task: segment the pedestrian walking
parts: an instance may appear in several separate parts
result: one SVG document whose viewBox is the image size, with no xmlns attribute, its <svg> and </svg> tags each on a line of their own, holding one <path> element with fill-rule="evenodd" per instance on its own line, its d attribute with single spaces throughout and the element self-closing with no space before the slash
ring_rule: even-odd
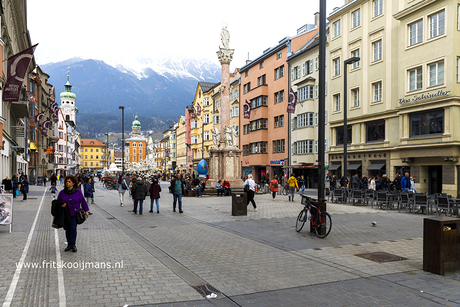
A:
<svg viewBox="0 0 460 307">
<path fill-rule="evenodd" d="M 153 206 L 154 202 L 156 202 L 157 214 L 159 214 L 159 201 L 160 197 L 161 187 L 159 184 L 157 179 L 155 178 L 154 178 L 151 185 L 149 189 L 151 202 L 150 205 L 150 210 L 149 212 L 153 213 Z"/>
<path fill-rule="evenodd" d="M 94 201 L 95 187 L 95 183 L 94 178 L 93 176 L 89 176 L 89 180 L 88 181 L 91 186 L 92 191 L 91 204 L 92 204 L 96 203 Z M 91 216 L 91 213 L 90 214 Z"/>
<path fill-rule="evenodd" d="M 118 185 L 117 189 L 119 194 L 120 203 L 120 207 L 121 205 L 123 208 L 124 195 L 127 190 L 128 190 L 128 186 L 125 180 L 121 174 L 118 179 Z"/>
<path fill-rule="evenodd" d="M 411 190 L 411 180 L 409 176 L 409 173 L 406 172 L 404 177 L 400 180 L 400 188 L 402 191 L 403 192 L 407 192 Z"/>
<path fill-rule="evenodd" d="M 58 191 L 56 187 L 56 183 L 55 183 L 49 188 L 51 189 L 49 189 L 53 197 L 53 201 L 56 197 L 56 194 Z"/>
<path fill-rule="evenodd" d="M 64 183 L 64 177 L 61 173 L 60 176 L 59 180 L 61 185 L 65 184 Z"/>
<path fill-rule="evenodd" d="M 369 188 L 371 190 L 375 191 L 376 189 L 376 184 L 375 177 L 371 177 L 369 185 L 368 189 Z"/>
<path fill-rule="evenodd" d="M 43 183 L 44 187 L 46 187 L 47 177 L 45 173 L 42 178 L 43 178 Z"/>
<path fill-rule="evenodd" d="M 295 192 L 299 190 L 297 179 L 295 177 L 292 173 L 288 180 L 289 194 L 289 201 L 294 201 L 294 196 Z"/>
<path fill-rule="evenodd" d="M 55 173 L 54 172 L 50 178 L 50 182 L 52 186 L 53 184 L 56 185 L 57 183 L 58 178 L 57 177 Z"/>
<path fill-rule="evenodd" d="M 89 201 L 93 199 L 93 189 L 91 185 L 92 178 L 90 177 L 89 177 L 85 180 L 87 181 L 83 183 L 84 196 L 86 200 L 87 204 L 89 204 Z M 92 215 L 93 214 L 89 211 L 88 215 Z M 94 203 L 93 201 L 92 203 Z"/>
<path fill-rule="evenodd" d="M 178 201 L 179 209 L 179 213 L 183 213 L 182 206 L 182 196 L 183 192 L 185 189 L 185 185 L 184 181 L 180 178 L 180 174 L 176 174 L 176 175 L 171 181 L 169 189 L 170 191 L 173 195 L 173 212 L 176 212 L 176 205 Z"/>
<path fill-rule="evenodd" d="M 69 211 L 70 215 L 70 222 L 64 223 L 64 228 L 66 232 L 66 236 L 68 245 L 65 249 L 65 252 L 70 251 L 77 252 L 76 242 L 77 234 L 77 219 L 76 217 L 77 211 L 84 210 L 87 219 L 89 215 L 89 209 L 86 201 L 82 192 L 78 187 L 78 178 L 74 175 L 68 175 L 65 179 L 65 185 L 64 189 L 60 192 L 58 196 L 58 200 L 62 200 L 64 203 L 61 207 L 67 207 Z"/>
<path fill-rule="evenodd" d="M 272 193 L 273 201 L 275 200 L 276 195 L 279 190 L 279 184 L 277 178 L 276 180 L 276 176 L 273 176 L 273 178 L 270 182 L 270 184 L 269 188 Z"/>
<path fill-rule="evenodd" d="M 417 191 L 415 187 L 415 184 L 416 176 L 414 176 L 410 178 L 410 191 L 414 193 L 417 193 Z"/>
<path fill-rule="evenodd" d="M 11 179 L 12 183 L 12 186 L 13 198 L 16 198 L 19 194 L 18 188 L 19 186 L 19 182 L 18 178 L 16 174 L 15 173 Z"/>
<path fill-rule="evenodd" d="M 29 192 L 29 181 L 27 179 L 27 175 L 22 175 L 21 178 L 21 186 L 20 190 L 23 195 L 23 201 L 26 201 L 27 199 L 27 195 Z"/>
<path fill-rule="evenodd" d="M 358 189 L 360 184 L 360 179 L 358 174 L 356 172 L 356 174 L 352 176 L 352 185 L 353 189 Z"/>
<path fill-rule="evenodd" d="M 243 185 L 245 188 L 246 186 L 248 187 L 244 189 L 247 190 L 247 204 L 248 206 L 250 201 L 251 202 L 253 206 L 253 212 L 257 212 L 257 208 L 256 204 L 254 200 L 255 188 L 255 182 L 253 179 L 253 178 L 252 174 L 249 174 Z"/>
<path fill-rule="evenodd" d="M 298 184 L 300 187 L 302 193 L 304 193 L 305 188 L 305 184 L 306 182 L 304 176 L 302 175 L 299 180 L 298 183 Z"/>
<path fill-rule="evenodd" d="M 142 215 L 143 211 L 143 202 L 145 199 L 148 193 L 148 187 L 140 177 L 132 184 L 131 190 L 131 194 L 134 201 L 134 208 L 133 212 L 137 215 L 138 204 L 139 206 L 139 214 Z"/>
</svg>

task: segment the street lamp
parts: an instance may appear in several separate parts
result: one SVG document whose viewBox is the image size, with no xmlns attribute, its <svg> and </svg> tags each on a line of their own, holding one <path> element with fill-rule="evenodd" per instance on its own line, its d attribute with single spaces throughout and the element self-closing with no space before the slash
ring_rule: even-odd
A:
<svg viewBox="0 0 460 307">
<path fill-rule="evenodd" d="M 348 139 L 347 118 L 347 69 L 348 65 L 352 64 L 356 62 L 360 61 L 360 57 L 352 57 L 344 61 L 344 110 L 343 114 L 344 118 L 344 128 L 343 126 L 344 132 L 344 168 L 343 168 L 345 179 L 347 179 L 347 149 Z"/>
<path fill-rule="evenodd" d="M 124 155 L 125 151 L 124 146 L 125 146 L 124 129 L 124 106 L 119 106 L 119 110 L 120 108 L 122 111 L 122 175 L 124 175 Z"/>
<path fill-rule="evenodd" d="M 109 149 L 108 145 L 109 141 L 109 137 L 108 133 L 105 133 L 106 137 L 107 137 L 106 148 L 106 166 L 108 170 L 108 165 L 109 161 L 108 156 Z"/>
</svg>

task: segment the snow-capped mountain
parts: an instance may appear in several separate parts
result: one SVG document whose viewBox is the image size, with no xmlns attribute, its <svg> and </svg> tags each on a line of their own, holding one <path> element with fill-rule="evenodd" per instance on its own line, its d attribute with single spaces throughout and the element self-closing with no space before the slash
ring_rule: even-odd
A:
<svg viewBox="0 0 460 307">
<path fill-rule="evenodd" d="M 55 86 L 57 94 L 62 92 L 69 73 L 73 92 L 77 95 L 76 104 L 79 111 L 77 118 L 78 131 L 97 133 L 103 131 L 116 131 L 120 129 L 120 113 L 118 106 L 125 105 L 126 130 L 130 129 L 131 118 L 137 113 L 142 124 L 142 129 L 158 130 L 168 126 L 173 121 L 177 121 L 180 115 L 184 115 L 185 107 L 193 101 L 197 83 L 202 81 L 209 82 L 219 82 L 221 69 L 217 64 L 207 60 L 199 60 L 187 58 L 177 59 L 165 58 L 136 60 L 130 63 L 107 63 L 97 60 L 86 60 L 78 58 L 74 58 L 62 62 L 47 64 L 42 66 L 43 71 L 50 75 L 49 82 Z"/>
</svg>

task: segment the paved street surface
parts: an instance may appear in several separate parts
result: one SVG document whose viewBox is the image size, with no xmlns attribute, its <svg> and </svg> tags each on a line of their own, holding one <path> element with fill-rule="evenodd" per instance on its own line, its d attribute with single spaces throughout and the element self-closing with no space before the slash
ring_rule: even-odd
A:
<svg viewBox="0 0 460 307">
<path fill-rule="evenodd" d="M 160 214 L 148 212 L 149 204 L 144 206 L 144 215 L 132 214 L 133 205 L 126 194 L 124 208 L 119 205 L 117 192 L 105 190 L 97 183 L 96 204 L 89 207 L 94 214 L 83 224 L 78 227 L 77 253 L 65 252 L 66 242 L 64 231 L 52 229 L 50 211 L 51 195 L 44 187 L 31 186 L 30 199 L 25 202 L 19 200 L 14 203 L 14 223 L 12 235 L 7 227 L 0 227 L 0 304 L 5 307 L 12 306 L 356 306 L 460 306 L 460 274 L 440 276 L 422 271 L 423 215 L 380 210 L 374 208 L 328 203 L 327 211 L 332 214 L 333 224 L 331 234 L 323 240 L 309 234 L 307 225 L 299 234 L 295 230 L 295 220 L 301 208 L 299 195 L 294 202 L 287 202 L 287 196 L 278 196 L 273 202 L 270 195 L 256 195 L 258 210 L 242 217 L 231 216 L 231 197 L 204 196 L 200 198 L 184 198 L 183 214 L 172 212 L 172 196 L 167 192 L 167 183 L 162 183 L 163 190 L 160 201 Z M 406 258 L 398 261 L 379 263 L 356 256 L 356 254 L 383 252 Z M 28 265 L 38 265 L 38 268 L 16 268 L 21 259 Z M 52 262 L 60 261 L 68 266 L 63 268 L 52 267 Z M 217 298 L 205 298 L 212 291 L 217 292 Z M 376 228 L 371 225 L 372 221 L 378 222 Z"/>
</svg>

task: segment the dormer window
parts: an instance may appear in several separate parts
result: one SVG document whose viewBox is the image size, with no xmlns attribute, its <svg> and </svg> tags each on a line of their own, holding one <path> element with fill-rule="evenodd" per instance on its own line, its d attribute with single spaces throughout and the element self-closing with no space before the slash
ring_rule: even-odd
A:
<svg viewBox="0 0 460 307">
<path fill-rule="evenodd" d="M 93 140 L 92 142 L 91 140 L 90 144 L 94 144 Z"/>
</svg>

